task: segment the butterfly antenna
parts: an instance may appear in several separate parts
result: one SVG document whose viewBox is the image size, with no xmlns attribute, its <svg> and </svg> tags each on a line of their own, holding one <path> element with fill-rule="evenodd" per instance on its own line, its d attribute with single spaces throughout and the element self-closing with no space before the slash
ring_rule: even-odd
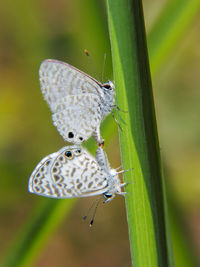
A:
<svg viewBox="0 0 200 267">
<path fill-rule="evenodd" d="M 88 216 L 90 213 L 90 212 L 94 206 L 95 203 L 99 201 L 99 199 L 96 199 L 89 208 L 86 215 L 83 217 L 83 220 L 86 220 Z"/>
<path fill-rule="evenodd" d="M 104 81 L 104 73 L 106 60 L 106 52 L 104 55 L 103 67 L 102 70 L 102 84 Z"/>
<path fill-rule="evenodd" d="M 87 57 L 88 57 L 92 70 L 94 70 L 96 78 L 97 76 L 99 80 L 99 77 L 98 77 L 96 69 L 91 58 L 89 53 L 87 49 L 84 49 L 84 52 Z"/>
<path fill-rule="evenodd" d="M 83 218 L 84 222 L 85 221 L 90 213 L 91 209 L 95 206 L 93 205 L 98 201 L 96 200 L 100 200 L 98 198 L 96 199 L 95 200 L 89 208 L 87 213 Z"/>
<path fill-rule="evenodd" d="M 95 216 L 96 214 L 97 209 L 101 199 L 102 199 L 102 196 L 101 196 L 96 200 L 98 200 L 94 210 L 92 218 L 90 222 L 90 227 L 93 225 Z"/>
</svg>

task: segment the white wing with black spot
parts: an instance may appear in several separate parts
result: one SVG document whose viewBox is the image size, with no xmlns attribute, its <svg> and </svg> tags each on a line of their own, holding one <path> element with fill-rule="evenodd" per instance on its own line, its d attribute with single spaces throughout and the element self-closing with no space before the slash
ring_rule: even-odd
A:
<svg viewBox="0 0 200 267">
<path fill-rule="evenodd" d="M 92 196 L 99 195 L 105 193 L 108 189 L 108 185 L 107 174 L 101 169 L 96 161 L 87 151 L 82 148 L 78 146 L 66 146 L 57 152 L 50 155 L 46 157 L 38 164 L 33 172 L 30 177 L 28 187 L 30 192 L 43 196 L 54 198 L 72 198 Z"/>
<path fill-rule="evenodd" d="M 92 94 L 85 94 L 83 95 L 73 95 L 67 96 L 58 101 L 54 114 L 52 116 L 53 122 L 56 127 L 61 135 L 66 141 L 76 143 L 74 144 L 79 144 L 88 139 L 96 130 L 100 124 L 102 119 L 102 114 L 99 99 L 96 95 Z"/>
<path fill-rule="evenodd" d="M 98 144 L 102 144 L 103 140 L 100 133 L 100 125 L 104 117 L 110 113 L 114 105 L 114 86 L 112 82 L 102 84 L 85 73 L 66 63 L 55 60 L 48 59 L 43 61 L 40 67 L 39 73 L 40 77 L 41 90 L 47 103 L 48 103 L 53 114 L 53 121 L 59 132 L 66 141 L 76 144 L 80 144 L 92 135 L 94 137 Z"/>
</svg>

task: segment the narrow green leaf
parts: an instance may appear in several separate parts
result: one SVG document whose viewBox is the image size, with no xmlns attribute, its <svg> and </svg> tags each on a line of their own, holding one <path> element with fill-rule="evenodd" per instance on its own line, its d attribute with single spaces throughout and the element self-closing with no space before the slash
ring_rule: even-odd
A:
<svg viewBox="0 0 200 267">
<path fill-rule="evenodd" d="M 74 202 L 77 200 L 67 200 L 69 201 L 60 200 L 46 199 L 40 207 L 31 215 L 30 222 L 27 226 L 19 235 L 12 251 L 12 255 L 10 252 L 6 260 L 2 265 L 6 267 L 12 267 L 16 266 L 19 267 L 23 267 L 29 266 L 40 252 L 41 249 L 49 238 L 51 237 L 50 233 L 58 226 L 63 218 L 63 214 L 69 213 L 73 206 L 72 202 Z"/>
<path fill-rule="evenodd" d="M 200 4 L 200 0 L 172 0 L 167 2 L 167 4 L 163 10 L 159 15 L 159 17 L 153 27 L 148 36 L 148 44 L 150 60 L 151 68 L 151 72 L 154 76 L 160 68 L 162 64 L 166 61 L 169 56 L 170 52 L 173 51 L 174 47 L 181 39 L 193 20 L 199 12 Z"/>
<path fill-rule="evenodd" d="M 59 201 L 55 203 L 51 203 L 51 200 L 47 200 L 43 206 L 39 208 L 37 213 L 33 213 L 34 220 L 31 217 L 30 223 L 20 236 L 19 236 L 13 249 L 9 251 L 9 254 L 3 266 L 30 266 L 32 262 L 41 251 L 44 245 L 49 239 L 52 234 L 63 218 L 67 215 L 71 208 L 72 203 L 67 201 Z M 176 1 L 172 0 L 169 5 L 172 8 L 168 8 L 168 11 L 164 11 L 165 16 L 161 15 L 151 32 L 148 40 L 149 46 L 149 50 L 151 61 L 151 67 L 153 76 L 165 61 L 168 55 L 173 49 L 174 47 L 184 34 L 187 29 L 187 27 L 199 9 L 199 0 L 193 0 L 189 1 L 185 0 L 178 0 Z M 110 137 L 116 129 L 113 132 L 113 127 L 109 127 L 113 120 L 108 118 L 104 124 L 106 129 L 103 135 L 108 143 Z M 179 30 L 179 38 L 174 38 L 173 30 L 182 27 L 182 30 Z M 172 23 L 170 32 L 166 26 L 169 22 L 172 15 L 170 14 L 174 14 L 173 19 L 173 25 Z M 135 170 L 130 174 L 135 177 L 135 181 L 138 183 L 138 178 Z M 164 44 L 168 44 L 168 39 L 174 40 L 166 47 L 169 49 L 163 49 Z M 88 14 L 90 13 L 90 8 L 87 4 Z M 182 19 L 184 19 L 188 23 L 182 23 Z M 18 28 L 23 27 L 23 23 L 22 25 L 17 25 Z M 127 168 L 131 167 L 127 162 Z M 127 176 L 127 181 L 131 178 Z M 133 225 L 137 224 L 134 220 Z M 181 9 L 177 8 L 181 5 Z M 186 8 L 190 5 L 190 9 Z M 24 6 L 21 7 L 24 11 Z M 176 12 L 173 10 L 176 9 Z M 102 35 L 101 39 L 103 39 Z"/>
<path fill-rule="evenodd" d="M 129 184 L 126 189 L 130 193 L 126 198 L 127 213 L 128 219 L 130 243 L 133 262 L 134 266 L 173 266 L 173 257 L 171 251 L 170 237 L 166 230 L 166 222 L 168 225 L 168 218 L 165 218 L 165 209 L 166 205 L 163 193 L 163 189 L 162 173 L 160 163 L 160 156 L 156 125 L 150 74 L 147 51 L 142 5 L 141 0 L 107 0 L 107 4 L 114 73 L 117 96 L 117 104 L 123 110 L 128 110 L 128 113 L 120 114 L 121 120 L 121 124 L 125 123 L 126 127 L 126 131 L 120 131 L 120 141 L 122 156 L 123 168 L 126 169 L 133 167 L 134 171 L 126 175 L 126 182 L 135 181 L 135 184 Z"/>
</svg>

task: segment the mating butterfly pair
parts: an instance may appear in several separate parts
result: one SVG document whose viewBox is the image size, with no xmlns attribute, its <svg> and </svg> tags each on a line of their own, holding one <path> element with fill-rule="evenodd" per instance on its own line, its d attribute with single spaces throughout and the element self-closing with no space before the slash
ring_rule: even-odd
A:
<svg viewBox="0 0 200 267">
<path fill-rule="evenodd" d="M 126 184 L 121 184 L 118 174 L 125 171 L 118 172 L 110 167 L 107 157 L 101 146 L 104 142 L 100 132 L 100 126 L 102 121 L 115 107 L 115 99 L 114 84 L 110 81 L 107 83 L 102 84 L 93 78 L 83 72 L 68 64 L 55 60 L 48 59 L 41 63 L 39 73 L 40 77 L 41 89 L 45 99 L 49 105 L 52 112 L 53 123 L 66 141 L 76 144 L 72 146 L 67 146 L 52 154 L 44 158 L 36 167 L 30 177 L 29 182 L 29 191 L 40 195 L 55 198 L 64 198 L 83 197 L 99 195 L 103 195 L 105 202 L 109 201 L 117 194 L 126 194 L 120 189 Z M 84 149 L 78 145 L 87 139 L 92 135 L 95 139 L 99 146 L 96 152 L 95 159 Z"/>
</svg>

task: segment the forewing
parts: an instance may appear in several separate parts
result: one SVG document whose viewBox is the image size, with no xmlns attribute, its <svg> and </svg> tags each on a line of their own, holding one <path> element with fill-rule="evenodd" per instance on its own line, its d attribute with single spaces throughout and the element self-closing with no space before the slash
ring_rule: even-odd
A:
<svg viewBox="0 0 200 267">
<path fill-rule="evenodd" d="M 84 197 L 98 195 L 102 194 L 107 191 L 107 185 L 106 173 L 101 170 L 98 165 L 94 158 L 85 150 L 77 146 L 69 146 L 63 148 L 58 152 L 53 154 L 53 157 L 49 156 L 42 160 L 38 165 L 33 173 L 30 178 L 29 185 L 29 191 L 40 195 L 55 198 L 63 198 Z M 45 165 L 49 157 L 52 160 L 49 165 L 48 169 L 44 172 L 41 170 Z M 42 173 L 41 179 L 38 179 L 38 173 Z"/>
<path fill-rule="evenodd" d="M 99 97 L 95 95 L 91 94 L 81 94 L 83 95 L 67 96 L 59 100 L 56 107 L 55 112 L 52 116 L 53 122 L 56 127 L 61 135 L 66 141 L 76 143 L 74 144 L 79 144 L 88 139 L 100 124 L 102 119 L 102 114 L 100 102 Z"/>
<path fill-rule="evenodd" d="M 54 111 L 55 105 L 57 101 L 68 95 L 76 95 L 85 94 L 92 93 L 90 94 L 100 95 L 102 92 L 100 83 L 88 75 L 84 73 L 72 66 L 66 63 L 60 61 L 48 59 L 42 62 L 40 68 L 39 72 L 41 88 L 43 94 L 45 99 L 49 105 L 52 111 Z"/>
</svg>

